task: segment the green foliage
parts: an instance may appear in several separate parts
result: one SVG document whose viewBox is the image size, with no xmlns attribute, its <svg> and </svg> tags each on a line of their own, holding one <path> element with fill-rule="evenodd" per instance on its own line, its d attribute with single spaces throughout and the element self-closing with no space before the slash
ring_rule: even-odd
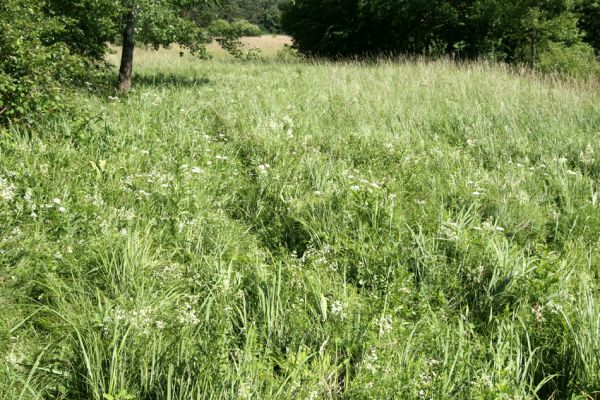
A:
<svg viewBox="0 0 600 400">
<path fill-rule="evenodd" d="M 213 22 L 209 27 L 209 32 L 216 37 L 231 37 L 238 38 L 244 36 L 259 36 L 263 33 L 259 27 L 244 20 L 239 20 L 232 23 L 222 19 L 220 19 Z"/>
<path fill-rule="evenodd" d="M 102 77 L 102 67 L 108 43 L 120 39 L 126 14 L 132 10 L 137 18 L 136 41 L 157 47 L 178 43 L 196 53 L 204 55 L 204 45 L 212 40 L 207 31 L 197 26 L 185 13 L 193 8 L 200 8 L 207 3 L 203 0 L 151 0 L 130 1 L 126 0 L 82 0 L 74 1 L 52 0 L 8 0 L 0 3 L 0 125 L 6 125 L 11 122 L 30 123 L 69 107 L 69 93 L 73 87 L 91 87 L 96 78 Z M 253 27 L 243 23 L 236 25 L 238 31 L 252 31 Z"/>
<path fill-rule="evenodd" d="M 581 44 L 584 35 L 579 31 L 578 22 L 590 27 L 591 5 L 578 14 L 577 2 L 570 0 L 550 0 L 541 2 L 532 0 L 499 1 L 495 0 L 455 1 L 440 0 L 432 1 L 409 0 L 401 1 L 375 0 L 349 0 L 339 1 L 297 0 L 286 4 L 283 8 L 283 26 L 294 38 L 296 47 L 304 54 L 329 57 L 348 57 L 353 56 L 415 54 L 435 57 L 445 55 L 461 58 L 477 58 L 482 57 L 519 63 L 539 64 L 543 55 L 545 69 L 552 64 L 558 68 L 571 68 L 571 64 L 565 63 L 563 53 L 582 54 L 584 48 Z M 580 75 L 581 67 L 565 70 Z M 592 66 L 592 74 L 596 61 L 588 60 L 587 66 Z M 563 59 L 548 62 L 553 55 Z M 556 48 L 564 48 L 562 54 Z"/>
<path fill-rule="evenodd" d="M 136 42 L 152 46 L 157 49 L 162 46 L 166 47 L 175 43 L 179 44 L 195 52 L 204 53 L 204 45 L 212 40 L 208 32 L 193 21 L 188 12 L 195 9 L 201 9 L 210 3 L 205 0 L 136 0 L 124 2 L 125 11 L 134 10 L 136 21 L 136 31 L 135 38 Z"/>
<path fill-rule="evenodd" d="M 44 10 L 44 3 L 40 1 L 8 0 L 0 3 L 0 125 L 5 125 L 11 122 L 31 123 L 44 116 L 69 108 L 69 89 L 84 82 L 93 80 L 96 69 L 88 59 L 77 54 L 65 43 L 61 41 L 61 37 L 68 34 L 67 27 L 61 18 L 48 15 Z"/>
<path fill-rule="evenodd" d="M 201 24 L 206 25 L 210 24 L 213 20 L 223 19 L 231 23 L 237 21 L 244 20 L 259 27 L 261 31 L 273 33 L 278 33 L 281 31 L 280 26 L 281 13 L 278 6 L 278 0 L 221 0 L 207 8 L 202 12 L 197 14 L 197 19 Z"/>
<path fill-rule="evenodd" d="M 588 43 L 595 49 L 597 53 L 600 53 L 600 0 L 581 0 L 577 8 L 579 15 L 579 26 L 585 34 L 584 40 Z"/>
<path fill-rule="evenodd" d="M 594 398 L 600 384 L 599 350 L 600 164 L 600 92 L 594 82 L 567 81 L 486 63 L 416 62 L 395 63 L 197 62 L 172 50 L 138 51 L 138 87 L 125 97 L 107 99 L 90 93 L 79 97 L 79 106 L 96 110 L 103 118 L 82 124 L 56 118 L 31 133 L 14 128 L 0 139 L 0 349 L 0 398 L 5 399 L 264 399 L 405 399 Z"/>
<path fill-rule="evenodd" d="M 547 48 L 539 55 L 539 65 L 542 70 L 547 72 L 558 71 L 562 71 L 574 76 L 586 78 L 591 75 L 600 76 L 600 64 L 595 56 L 594 49 L 586 43 L 578 43 L 572 46 L 568 47 L 560 43 L 553 42 L 548 44 Z"/>
</svg>

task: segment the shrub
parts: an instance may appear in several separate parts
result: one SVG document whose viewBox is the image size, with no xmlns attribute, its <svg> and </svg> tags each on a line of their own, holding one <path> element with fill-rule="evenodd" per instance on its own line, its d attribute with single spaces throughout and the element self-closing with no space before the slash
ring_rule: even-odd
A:
<svg viewBox="0 0 600 400">
<path fill-rule="evenodd" d="M 231 23 L 231 28 L 240 36 L 260 36 L 262 33 L 261 29 L 257 26 L 245 20 L 239 20 Z"/>
<path fill-rule="evenodd" d="M 594 49 L 589 45 L 585 43 L 578 43 L 572 46 L 566 46 L 560 43 L 551 43 L 546 50 L 540 54 L 539 66 L 544 72 L 556 71 L 577 77 L 587 77 L 595 75 L 600 77 L 600 65 L 594 54 Z"/>
<path fill-rule="evenodd" d="M 219 37 L 235 37 L 237 38 L 243 36 L 260 36 L 262 33 L 261 29 L 257 26 L 245 20 L 238 20 L 231 23 L 223 19 L 218 19 L 211 24 L 209 28 L 210 33 Z"/>
<path fill-rule="evenodd" d="M 76 83 L 80 83 L 91 77 L 92 63 L 88 58 L 73 53 L 64 42 L 51 43 L 50 39 L 66 34 L 62 20 L 45 15 L 42 1 L 8 0 L 0 4 L 0 126 L 12 123 L 30 123 L 42 116 L 68 108 L 69 87 Z"/>
</svg>

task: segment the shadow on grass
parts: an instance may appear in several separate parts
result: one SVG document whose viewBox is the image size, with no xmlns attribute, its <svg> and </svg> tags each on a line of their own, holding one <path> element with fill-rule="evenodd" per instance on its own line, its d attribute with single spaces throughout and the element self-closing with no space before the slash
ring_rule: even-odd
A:
<svg viewBox="0 0 600 400">
<path fill-rule="evenodd" d="M 205 86 L 210 84 L 211 80 L 206 77 L 188 76 L 189 75 L 174 74 L 156 73 L 154 74 L 135 74 L 132 79 L 134 87 L 150 87 L 154 86 L 167 87 L 190 87 Z"/>
</svg>

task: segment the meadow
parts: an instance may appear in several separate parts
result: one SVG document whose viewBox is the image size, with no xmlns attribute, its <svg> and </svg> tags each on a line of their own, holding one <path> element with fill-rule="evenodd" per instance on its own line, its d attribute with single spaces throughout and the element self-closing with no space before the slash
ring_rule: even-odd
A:
<svg viewBox="0 0 600 400">
<path fill-rule="evenodd" d="M 173 50 L 137 51 L 133 91 L 127 95 L 82 93 L 77 103 L 93 117 L 70 120 L 57 115 L 33 131 L 13 128 L 0 139 L 0 399 L 130 400 L 157 399 L 600 399 L 600 92 L 598 82 L 566 80 L 484 62 L 457 64 L 449 61 L 309 62 L 276 56 L 241 62 L 220 57 L 203 62 Z"/>
</svg>

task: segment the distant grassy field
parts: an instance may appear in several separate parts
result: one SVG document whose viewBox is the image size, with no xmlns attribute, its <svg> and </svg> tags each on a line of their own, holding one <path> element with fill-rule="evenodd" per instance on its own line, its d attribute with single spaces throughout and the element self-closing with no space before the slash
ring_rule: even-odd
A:
<svg viewBox="0 0 600 400">
<path fill-rule="evenodd" d="M 600 397 L 600 91 L 595 83 L 555 80 L 484 63 L 456 65 L 449 62 L 337 63 L 199 61 L 172 51 L 136 53 L 135 90 L 128 96 L 81 95 L 80 105 L 97 117 L 71 122 L 57 118 L 35 132 L 14 131 L 0 142 L 0 399 L 505 399 L 592 399 Z"/>
<path fill-rule="evenodd" d="M 290 36 L 280 35 L 265 35 L 257 37 L 244 37 L 240 39 L 243 46 L 242 49 L 245 53 L 250 50 L 258 50 L 258 55 L 265 58 L 270 59 L 274 58 L 287 46 L 291 46 L 292 42 Z M 168 59 L 172 62 L 182 54 L 184 59 L 190 58 L 195 64 L 198 60 L 191 56 L 187 50 L 183 49 L 176 45 L 167 49 L 162 49 L 157 52 L 150 48 L 141 48 L 136 50 L 135 59 L 140 58 L 142 65 L 146 65 L 163 60 Z M 232 60 L 235 58 L 221 48 L 218 43 L 214 42 L 207 46 L 208 54 L 214 59 L 222 61 Z M 106 57 L 113 64 L 118 64 L 120 57 L 120 48 L 113 47 L 113 52 Z"/>
</svg>

